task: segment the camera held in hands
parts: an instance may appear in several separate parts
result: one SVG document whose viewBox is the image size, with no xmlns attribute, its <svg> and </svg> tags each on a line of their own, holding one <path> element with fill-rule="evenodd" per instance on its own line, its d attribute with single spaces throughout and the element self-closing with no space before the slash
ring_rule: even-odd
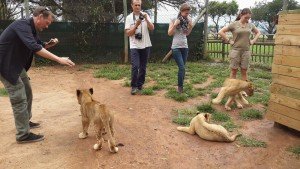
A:
<svg viewBox="0 0 300 169">
<path fill-rule="evenodd" d="M 135 36 L 136 39 L 141 40 L 142 38 L 142 33 L 136 33 Z"/>
<path fill-rule="evenodd" d="M 142 20 L 145 18 L 143 14 L 140 12 L 139 19 Z"/>
</svg>

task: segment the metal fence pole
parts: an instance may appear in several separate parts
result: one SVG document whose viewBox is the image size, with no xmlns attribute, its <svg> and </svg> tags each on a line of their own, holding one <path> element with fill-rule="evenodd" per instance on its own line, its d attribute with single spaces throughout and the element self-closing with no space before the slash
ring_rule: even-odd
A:
<svg viewBox="0 0 300 169">
<path fill-rule="evenodd" d="M 24 0 L 24 4 L 25 10 L 26 18 L 27 20 L 30 16 L 29 11 L 29 0 Z"/>
<path fill-rule="evenodd" d="M 128 38 L 125 31 L 124 32 L 124 62 L 127 63 L 128 63 Z M 124 17 L 124 26 L 126 22 L 127 12 L 127 2 L 128 1 L 124 0 L 123 1 L 124 15 L 123 13 Z"/>
<path fill-rule="evenodd" d="M 283 10 L 288 10 L 288 0 L 283 0 Z"/>
<path fill-rule="evenodd" d="M 209 0 L 205 0 L 205 6 L 206 12 L 204 20 L 204 40 L 203 53 L 203 57 L 204 59 L 207 58 L 208 55 L 207 50 L 207 46 L 208 30 L 208 12 L 209 12 L 208 8 L 208 4 Z"/>
</svg>

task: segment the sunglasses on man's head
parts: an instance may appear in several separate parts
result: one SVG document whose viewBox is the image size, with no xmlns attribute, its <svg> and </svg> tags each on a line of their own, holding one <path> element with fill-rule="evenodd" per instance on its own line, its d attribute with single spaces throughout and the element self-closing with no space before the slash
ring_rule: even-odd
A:
<svg viewBox="0 0 300 169">
<path fill-rule="evenodd" d="M 47 7 L 46 7 L 42 10 L 41 11 L 41 12 L 48 11 L 49 11 L 51 10 Z"/>
</svg>

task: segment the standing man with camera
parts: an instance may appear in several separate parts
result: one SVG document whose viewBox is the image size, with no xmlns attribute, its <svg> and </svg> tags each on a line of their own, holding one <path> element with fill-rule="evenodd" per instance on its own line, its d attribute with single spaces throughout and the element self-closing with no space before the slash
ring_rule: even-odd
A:
<svg viewBox="0 0 300 169">
<path fill-rule="evenodd" d="M 150 40 L 149 31 L 154 30 L 154 26 L 148 14 L 141 11 L 141 7 L 142 1 L 140 0 L 131 0 L 131 4 L 133 12 L 126 17 L 125 29 L 126 33 L 129 37 L 130 41 L 130 52 L 132 68 L 131 69 L 131 94 L 134 95 L 138 93 L 143 87 L 145 80 L 147 61 L 150 53 L 150 49 L 152 45 Z"/>
<path fill-rule="evenodd" d="M 16 20 L 3 31 L 0 36 L 0 79 L 8 93 L 13 111 L 16 129 L 17 130 L 16 137 L 17 143 L 27 143 L 40 141 L 44 139 L 44 136 L 30 132 L 30 129 L 35 128 L 40 126 L 39 123 L 35 123 L 30 121 L 32 115 L 31 111 L 32 101 L 32 91 L 31 86 L 27 72 L 30 68 L 34 53 L 44 58 L 52 60 L 64 65 L 71 66 L 75 65 L 72 61 L 66 58 L 59 57 L 53 54 L 46 49 L 58 44 L 58 39 L 52 39 L 48 42 L 43 42 L 39 39 L 38 32 L 42 31 L 47 28 L 54 21 L 54 16 L 48 7 L 37 7 L 33 12 L 33 17 L 26 19 Z"/>
</svg>

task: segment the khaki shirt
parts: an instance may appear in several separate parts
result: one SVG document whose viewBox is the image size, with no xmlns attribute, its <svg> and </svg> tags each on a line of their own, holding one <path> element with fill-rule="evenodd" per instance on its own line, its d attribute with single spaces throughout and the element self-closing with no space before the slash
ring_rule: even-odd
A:
<svg viewBox="0 0 300 169">
<path fill-rule="evenodd" d="M 239 21 L 236 21 L 228 25 L 229 32 L 230 31 L 231 31 L 233 35 L 233 39 L 234 43 L 232 47 L 233 49 L 238 50 L 249 50 L 250 48 L 250 36 L 253 30 L 256 28 L 254 24 L 250 23 L 248 23 L 243 27 Z"/>
</svg>

